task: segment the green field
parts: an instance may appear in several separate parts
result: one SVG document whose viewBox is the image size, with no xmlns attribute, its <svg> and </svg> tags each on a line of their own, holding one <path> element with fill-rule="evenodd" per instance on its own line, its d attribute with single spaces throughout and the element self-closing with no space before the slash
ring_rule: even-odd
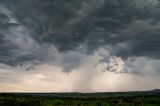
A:
<svg viewBox="0 0 160 106">
<path fill-rule="evenodd" d="M 62 93 L 57 94 L 51 93 L 42 93 L 36 94 L 28 93 L 30 94 L 16 93 L 4 93 L 0 94 L 0 106 L 160 106 L 160 95 L 153 94 L 147 93 L 131 92 L 133 93 L 97 93 L 89 94 L 71 93 L 66 93 L 68 94 Z"/>
</svg>

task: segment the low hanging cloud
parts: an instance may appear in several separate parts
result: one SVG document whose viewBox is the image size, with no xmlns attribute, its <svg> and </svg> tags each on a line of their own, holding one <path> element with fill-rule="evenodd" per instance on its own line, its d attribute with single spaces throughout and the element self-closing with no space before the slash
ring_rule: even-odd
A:
<svg viewBox="0 0 160 106">
<path fill-rule="evenodd" d="M 130 0 L 132 1 L 124 0 L 80 0 L 72 0 L 68 1 L 64 0 L 29 0 L 25 1 L 19 0 L 0 0 L 0 45 L 1 43 L 0 52 L 0 63 L 5 64 L 11 66 L 29 66 L 28 70 L 32 69 L 32 66 L 39 64 L 53 64 L 59 67 L 63 67 L 64 72 L 70 72 L 75 69 L 80 67 L 86 61 L 85 59 L 93 55 L 101 49 L 105 49 L 104 56 L 100 55 L 101 58 L 96 62 L 100 65 L 103 64 L 107 65 L 104 69 L 113 72 L 124 73 L 128 72 L 130 68 L 126 65 L 131 64 L 128 60 L 133 57 L 137 58 L 136 59 L 135 64 L 142 57 L 144 57 L 150 61 L 159 61 L 160 55 L 160 38 L 159 34 L 160 26 L 159 19 L 160 21 L 160 7 L 159 0 Z M 141 69 L 137 69 L 133 64 L 131 71 L 136 70 L 132 73 L 136 73 Z M 118 58 L 120 66 L 114 66 Z M 151 65 L 155 68 L 157 66 Z"/>
</svg>

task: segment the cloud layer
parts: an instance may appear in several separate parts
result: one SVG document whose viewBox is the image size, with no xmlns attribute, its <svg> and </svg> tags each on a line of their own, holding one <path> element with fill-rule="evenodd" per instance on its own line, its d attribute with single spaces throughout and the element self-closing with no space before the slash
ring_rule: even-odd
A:
<svg viewBox="0 0 160 106">
<path fill-rule="evenodd" d="M 18 68 L 18 70 L 26 70 L 27 72 L 22 72 L 25 76 L 29 70 L 35 71 L 39 67 L 45 65 L 49 67 L 52 66 L 60 68 L 62 70 L 56 69 L 62 74 L 77 73 L 81 70 L 84 76 L 80 76 L 80 80 L 76 82 L 83 83 L 86 81 L 88 76 L 92 77 L 88 81 L 97 79 L 95 72 L 88 72 L 89 69 L 84 67 L 91 67 L 91 70 L 98 70 L 102 72 L 118 74 L 131 74 L 143 76 L 148 75 L 154 76 L 159 75 L 160 57 L 160 9 L 160 0 L 82 0 L 29 0 L 25 1 L 19 0 L 1 0 L 0 3 L 0 64 L 0 69 L 5 70 L 15 70 Z M 0 79 L 10 79 L 5 75 L 1 75 Z M 89 85 L 85 85 L 88 90 L 95 87 Z M 41 74 L 37 74 L 37 78 L 42 77 Z M 1 82 L 7 82 L 2 80 L 1 80 Z M 102 78 L 101 80 L 106 80 Z"/>
</svg>

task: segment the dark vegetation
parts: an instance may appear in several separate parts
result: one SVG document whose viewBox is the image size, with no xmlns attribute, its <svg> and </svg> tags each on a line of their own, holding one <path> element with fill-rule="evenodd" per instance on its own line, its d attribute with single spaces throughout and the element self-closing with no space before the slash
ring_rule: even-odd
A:
<svg viewBox="0 0 160 106">
<path fill-rule="evenodd" d="M 97 93 L 0 93 L 0 106 L 160 106 L 160 90 L 156 90 L 141 92 L 115 92 Z"/>
</svg>

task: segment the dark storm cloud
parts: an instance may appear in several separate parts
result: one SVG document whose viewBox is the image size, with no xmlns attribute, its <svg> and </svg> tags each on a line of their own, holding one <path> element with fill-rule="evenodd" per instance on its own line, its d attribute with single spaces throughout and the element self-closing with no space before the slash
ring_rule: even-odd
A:
<svg viewBox="0 0 160 106">
<path fill-rule="evenodd" d="M 139 21 L 141 20 L 134 22 L 130 25 L 129 25 L 127 29 L 120 34 L 121 38 L 119 38 L 120 40 L 120 42 L 116 44 L 113 48 L 114 49 L 113 52 L 114 53 L 119 56 L 121 56 L 125 58 L 129 56 L 147 56 L 153 58 L 159 58 L 160 46 L 159 48 L 160 42 L 159 43 L 160 39 L 160 28 L 159 24 L 153 24 L 152 22 L 148 21 Z"/>
<path fill-rule="evenodd" d="M 151 0 L 90 0 L 22 0 L 2 0 L 0 3 L 1 8 L 0 15 L 0 45 L 1 43 L 0 52 L 0 62 L 8 64 L 15 64 L 20 63 L 26 61 L 35 61 L 33 60 L 44 61 L 50 55 L 49 50 L 49 46 L 42 46 L 45 45 L 53 45 L 61 52 L 65 52 L 69 50 L 74 50 L 78 48 L 82 45 L 86 45 L 86 54 L 92 54 L 97 49 L 103 46 L 109 45 L 114 50 L 110 51 L 115 55 L 125 58 L 132 56 L 146 56 L 156 58 L 160 58 L 160 37 L 159 33 L 160 27 L 159 21 L 160 17 L 160 5 L 158 0 L 153 1 Z M 19 34 L 15 33 L 11 36 L 12 32 L 14 32 L 12 28 L 14 28 Z M 24 45 L 29 43 L 30 45 L 27 49 Z M 20 35 L 18 31 L 20 27 L 22 27 Z M 70 69 L 71 65 L 70 64 L 65 67 Z M 64 61 L 68 61 L 67 57 Z M 16 21 L 12 22 L 14 18 Z M 13 40 L 16 42 L 9 42 Z"/>
</svg>

